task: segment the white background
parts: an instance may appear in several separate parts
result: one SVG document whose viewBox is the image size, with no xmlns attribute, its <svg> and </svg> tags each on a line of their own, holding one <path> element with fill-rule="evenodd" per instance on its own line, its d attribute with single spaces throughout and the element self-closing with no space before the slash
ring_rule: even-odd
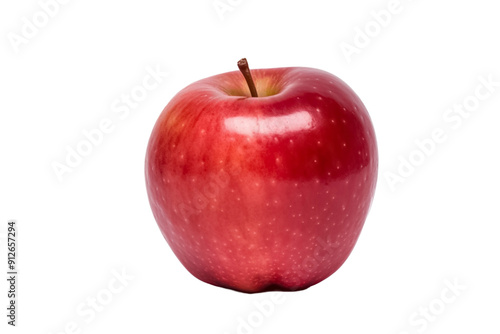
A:
<svg viewBox="0 0 500 334">
<path fill-rule="evenodd" d="M 500 89 L 498 85 L 456 129 L 442 119 L 448 109 L 465 101 L 472 102 L 481 77 L 500 82 L 499 10 L 491 0 L 457 1 L 401 0 L 398 11 L 378 32 L 373 14 L 389 7 L 390 0 L 364 1 L 310 1 L 221 0 L 232 8 L 219 16 L 211 0 L 184 1 L 74 0 L 59 5 L 59 9 L 38 32 L 16 47 L 11 41 L 13 34 L 22 35 L 23 26 L 42 10 L 37 0 L 3 1 L 0 6 L 0 224 L 4 238 L 8 218 L 19 221 L 19 302 L 18 328 L 6 326 L 6 279 L 0 283 L 1 333 L 355 333 L 499 333 L 500 292 L 499 195 Z M 327 280 L 305 291 L 278 295 L 271 293 L 248 295 L 207 285 L 189 275 L 172 253 L 156 225 L 147 200 L 143 169 L 146 145 L 155 120 L 172 96 L 186 85 L 201 78 L 236 69 L 236 60 L 247 57 L 252 68 L 299 66 L 317 67 L 339 76 L 357 92 L 369 110 L 377 132 L 380 157 L 380 173 L 376 196 L 358 244 L 344 266 Z M 114 128 L 73 171 L 59 180 L 51 167 L 55 161 L 64 163 L 68 148 L 84 140 L 83 131 L 94 129 L 106 118 L 113 120 Z M 437 127 L 447 135 L 414 171 L 392 189 L 386 179 L 387 172 L 397 173 L 401 158 L 418 157 L 416 140 L 428 139 Z M 112 110 L 113 103 L 142 83 L 149 67 L 170 73 L 122 120 Z M 76 310 L 88 310 L 87 301 L 112 296 L 93 319 Z M 115 273 L 125 271 L 130 278 L 118 293 L 108 292 Z M 340 45 L 353 44 L 357 35 L 358 52 L 347 58 Z M 372 29 L 369 43 L 361 44 L 358 30 Z M 5 275 L 6 245 L 1 239 L 1 268 Z M 448 283 L 461 285 L 456 295 L 446 290 Z M 429 320 L 419 314 L 429 308 Z M 269 307 L 261 312 L 255 301 Z"/>
</svg>

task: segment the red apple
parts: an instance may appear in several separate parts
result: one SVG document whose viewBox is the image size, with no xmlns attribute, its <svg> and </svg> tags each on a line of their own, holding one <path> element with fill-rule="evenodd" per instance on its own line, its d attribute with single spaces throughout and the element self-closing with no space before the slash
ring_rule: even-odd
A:
<svg viewBox="0 0 500 334">
<path fill-rule="evenodd" d="M 238 71 L 221 74 L 198 81 L 181 90 L 169 103 L 160 115 L 152 132 L 147 150 L 145 169 L 147 191 L 154 216 L 164 237 L 179 260 L 194 276 L 207 283 L 248 293 L 276 290 L 302 290 L 324 280 L 336 271 L 349 256 L 360 234 L 372 201 L 376 185 L 378 162 L 376 139 L 370 116 L 358 96 L 342 80 L 331 74 L 317 69 L 297 67 L 251 70 L 242 59 L 239 64 L 244 75 Z"/>
</svg>

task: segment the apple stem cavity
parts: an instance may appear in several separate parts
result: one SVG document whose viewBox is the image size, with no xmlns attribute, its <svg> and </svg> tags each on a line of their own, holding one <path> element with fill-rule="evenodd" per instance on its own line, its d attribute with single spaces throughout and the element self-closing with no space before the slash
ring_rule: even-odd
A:
<svg viewBox="0 0 500 334">
<path fill-rule="evenodd" d="M 237 64 L 239 69 L 243 75 L 245 79 L 250 90 L 252 98 L 253 97 L 258 97 L 257 90 L 250 71 L 247 59 L 245 58 L 240 59 Z"/>
</svg>

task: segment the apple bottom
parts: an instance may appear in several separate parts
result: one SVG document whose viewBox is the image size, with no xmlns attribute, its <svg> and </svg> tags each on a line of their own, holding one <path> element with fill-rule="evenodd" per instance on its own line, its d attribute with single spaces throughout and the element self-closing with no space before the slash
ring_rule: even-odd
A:
<svg viewBox="0 0 500 334">
<path fill-rule="evenodd" d="M 327 252 L 321 246 L 317 246 L 317 252 L 303 259 L 301 265 L 296 269 L 288 271 L 280 268 L 280 266 L 270 267 L 268 272 L 264 272 L 255 268 L 248 266 L 247 271 L 243 271 L 241 279 L 236 275 L 230 277 L 224 278 L 216 272 L 200 271 L 198 267 L 189 265 L 188 262 L 181 260 L 181 262 L 191 274 L 203 282 L 216 286 L 246 293 L 254 293 L 272 291 L 297 291 L 304 290 L 326 279 L 339 269 L 347 259 L 352 249 L 348 250 L 341 258 L 338 254 L 334 253 L 334 248 L 327 244 Z M 335 258 L 336 265 L 329 268 L 328 273 L 319 274 L 314 272 L 323 264 L 324 260 L 321 255 L 322 252 L 326 252 Z M 282 264 L 286 267 L 286 262 Z"/>
<path fill-rule="evenodd" d="M 224 178 L 214 174 L 213 189 L 203 188 L 203 182 L 183 181 L 169 188 L 167 193 L 178 201 L 164 198 L 164 203 L 152 207 L 167 209 L 153 210 L 163 235 L 178 258 L 191 274 L 204 282 L 217 286 L 250 293 L 275 290 L 284 291 L 303 290 L 329 277 L 345 262 L 357 241 L 369 209 L 374 184 L 366 182 L 370 169 L 364 168 L 348 176 L 327 182 L 311 181 L 290 181 L 266 180 L 262 177 L 236 177 Z M 171 224 L 182 220 L 183 224 Z M 245 206 L 240 204 L 245 198 Z"/>
</svg>

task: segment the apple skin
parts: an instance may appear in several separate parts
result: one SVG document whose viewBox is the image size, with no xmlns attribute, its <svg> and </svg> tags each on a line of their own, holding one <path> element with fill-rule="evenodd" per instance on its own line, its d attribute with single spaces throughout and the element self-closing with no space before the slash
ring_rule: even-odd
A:
<svg viewBox="0 0 500 334">
<path fill-rule="evenodd" d="M 325 279 L 339 269 L 351 252 L 360 234 L 373 199 L 377 180 L 378 156 L 375 132 L 366 108 L 352 89 L 334 75 L 318 69 L 299 67 L 251 70 L 260 97 L 251 97 L 243 75 L 238 71 L 221 74 L 198 81 L 181 90 L 167 105 L 156 122 L 147 147 L 145 170 L 147 192 L 154 216 L 163 235 L 179 260 L 192 275 L 209 284 L 248 293 L 276 290 L 284 291 L 303 290 Z"/>
</svg>

